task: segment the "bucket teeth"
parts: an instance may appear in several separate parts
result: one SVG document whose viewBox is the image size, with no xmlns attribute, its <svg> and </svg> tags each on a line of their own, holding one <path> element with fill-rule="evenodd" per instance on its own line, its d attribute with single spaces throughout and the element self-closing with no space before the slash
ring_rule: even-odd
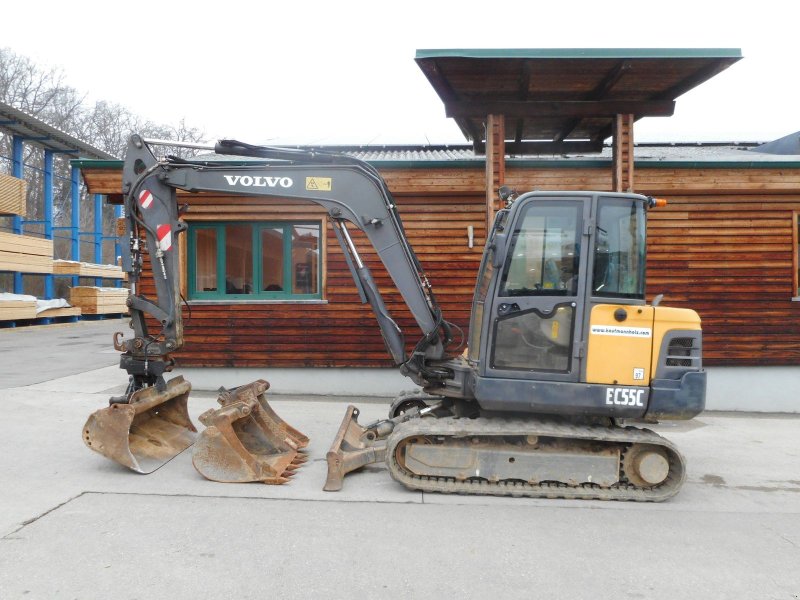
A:
<svg viewBox="0 0 800 600">
<path fill-rule="evenodd" d="M 308 445 L 309 439 L 280 418 L 264 397 L 269 385 L 265 380 L 259 380 L 231 390 L 221 389 L 218 401 L 220 408 L 210 410 L 203 414 L 203 422 L 207 427 L 200 435 L 193 449 L 193 465 L 207 479 L 220 482 L 249 482 L 258 481 L 274 485 L 287 483 L 295 472 L 307 459 L 307 454 L 299 449 Z"/>
</svg>

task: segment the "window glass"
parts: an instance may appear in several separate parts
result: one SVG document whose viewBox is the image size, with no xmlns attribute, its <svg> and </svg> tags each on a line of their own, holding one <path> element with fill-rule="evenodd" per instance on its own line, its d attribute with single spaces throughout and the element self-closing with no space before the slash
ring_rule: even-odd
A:
<svg viewBox="0 0 800 600">
<path fill-rule="evenodd" d="M 318 279 L 319 229 L 318 225 L 293 225 L 292 230 L 292 247 L 291 251 L 292 277 L 292 293 L 297 294 L 318 294 Z"/>
<path fill-rule="evenodd" d="M 496 320 L 495 343 L 492 354 L 492 367 L 502 369 L 536 370 L 560 372 L 569 372 L 571 363 L 574 308 L 570 305 L 561 305 L 550 313 L 543 313 L 535 309 Z"/>
<path fill-rule="evenodd" d="M 548 205 L 529 203 L 513 231 L 505 263 L 500 294 L 504 296 L 576 295 L 578 283 L 579 253 L 577 230 L 581 205 Z"/>
<path fill-rule="evenodd" d="M 217 234 L 216 229 L 198 229 L 196 233 L 196 248 L 195 289 L 199 291 L 217 291 Z"/>
<path fill-rule="evenodd" d="M 473 361 L 477 361 L 479 356 L 484 306 L 490 283 L 495 270 L 493 264 L 494 249 L 490 246 L 487 246 L 487 250 L 485 254 L 477 280 L 470 322 L 469 342 L 468 343 L 469 359 Z"/>
<path fill-rule="evenodd" d="M 645 272 L 645 238 L 646 232 L 644 208 L 643 203 L 629 200 L 605 198 L 600 201 L 595 245 L 592 289 L 594 296 L 633 298 L 644 298 Z"/>
<path fill-rule="evenodd" d="M 262 281 L 261 290 L 268 292 L 277 292 L 284 291 L 284 236 L 282 227 L 267 227 L 261 230 Z"/>
<path fill-rule="evenodd" d="M 227 294 L 253 294 L 253 256 L 252 225 L 246 224 L 226 224 L 225 229 L 225 281 Z"/>
<path fill-rule="evenodd" d="M 266 222 L 236 223 L 205 223 L 189 226 L 189 250 L 188 263 L 191 299 L 225 299 L 230 297 L 275 299 L 316 298 L 321 296 L 321 223 Z"/>
</svg>

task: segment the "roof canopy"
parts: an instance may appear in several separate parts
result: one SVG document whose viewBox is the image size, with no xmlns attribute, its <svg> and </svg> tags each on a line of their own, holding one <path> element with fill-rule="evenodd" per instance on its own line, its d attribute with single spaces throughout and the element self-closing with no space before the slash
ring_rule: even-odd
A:
<svg viewBox="0 0 800 600">
<path fill-rule="evenodd" d="M 800 131 L 761 145 L 751 150 L 765 154 L 788 155 L 800 155 Z"/>
<path fill-rule="evenodd" d="M 717 74 L 742 58 L 740 49 L 453 49 L 447 50 L 417 50 L 416 61 L 444 103 L 447 116 L 454 118 L 467 139 L 472 141 L 477 151 L 485 149 L 485 120 L 488 114 L 504 115 L 506 120 L 506 151 L 511 154 L 556 153 L 599 151 L 605 139 L 611 135 L 613 120 L 617 114 L 631 114 L 637 119 L 647 116 L 672 116 L 676 98 Z"/>
<path fill-rule="evenodd" d="M 69 154 L 77 158 L 114 159 L 112 155 L 88 144 L 71 135 L 51 126 L 37 118 L 30 115 L 5 103 L 0 103 L 0 130 L 22 138 L 46 149 L 61 153 Z"/>
</svg>

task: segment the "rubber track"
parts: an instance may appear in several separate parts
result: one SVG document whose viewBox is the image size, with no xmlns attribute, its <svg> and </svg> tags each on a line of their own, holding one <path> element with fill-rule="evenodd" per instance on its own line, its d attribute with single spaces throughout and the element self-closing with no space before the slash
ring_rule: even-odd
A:
<svg viewBox="0 0 800 600">
<path fill-rule="evenodd" d="M 386 463 L 393 478 L 408 488 L 428 492 L 543 498 L 586 499 L 650 502 L 663 501 L 675 495 L 680 489 L 685 479 L 685 459 L 670 441 L 650 430 L 630 426 L 622 427 L 581 426 L 535 418 L 529 419 L 481 418 L 473 419 L 440 418 L 436 419 L 415 419 L 398 425 L 387 441 Z M 596 484 L 571 485 L 564 483 L 549 483 L 531 484 L 517 480 L 492 482 L 485 480 L 458 480 L 448 477 L 416 475 L 397 463 L 395 450 L 404 439 L 421 436 L 468 437 L 469 436 L 541 436 L 606 442 L 623 446 L 622 450 L 632 443 L 654 444 L 667 450 L 669 465 L 669 476 L 659 485 L 646 488 L 623 482 L 604 488 Z"/>
</svg>

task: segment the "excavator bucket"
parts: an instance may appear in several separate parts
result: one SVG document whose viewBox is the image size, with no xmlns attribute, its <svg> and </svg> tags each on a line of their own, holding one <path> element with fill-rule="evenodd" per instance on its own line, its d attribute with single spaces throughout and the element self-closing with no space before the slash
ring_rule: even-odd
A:
<svg viewBox="0 0 800 600">
<path fill-rule="evenodd" d="M 342 489 L 344 476 L 348 473 L 369 464 L 385 461 L 386 442 L 378 439 L 374 432 L 359 425 L 357 421 L 359 410 L 350 404 L 347 409 L 343 420 L 331 447 L 326 456 L 328 471 L 323 491 L 338 491 Z"/>
<path fill-rule="evenodd" d="M 159 391 L 156 386 L 144 388 L 132 394 L 128 403 L 114 403 L 93 413 L 86 422 L 83 431 L 84 443 L 91 449 L 135 471 L 142 473 L 151 473 L 191 445 L 194 441 L 197 432 L 189 417 L 187 405 L 191 384 L 179 376 L 169 381 L 164 391 Z"/>
<path fill-rule="evenodd" d="M 258 380 L 249 384 L 230 390 L 221 389 L 218 401 L 220 408 L 208 410 L 199 417 L 206 427 L 194 445 L 192 461 L 196 469 L 207 479 L 226 483 L 258 481 L 269 484 L 284 484 L 308 458 L 303 450 L 310 442 L 307 437 L 281 419 L 264 398 L 269 385 L 265 380 Z"/>
</svg>

